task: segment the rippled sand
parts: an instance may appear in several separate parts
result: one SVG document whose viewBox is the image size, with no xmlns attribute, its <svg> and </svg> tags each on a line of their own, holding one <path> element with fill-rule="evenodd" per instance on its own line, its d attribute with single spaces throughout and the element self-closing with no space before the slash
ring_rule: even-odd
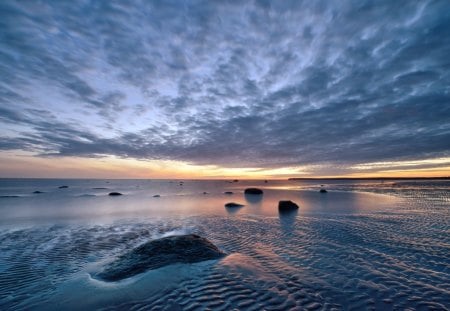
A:
<svg viewBox="0 0 450 311">
<path fill-rule="evenodd" d="M 214 212 L 197 215 L 175 215 L 134 219 L 116 219 L 108 223 L 64 223 L 57 225 L 28 226 L 21 229 L 4 227 L 0 233 L 0 309 L 117 309 L 148 310 L 263 310 L 334 309 L 377 310 L 428 309 L 448 310 L 450 305 L 450 226 L 449 193 L 440 189 L 422 190 L 415 188 L 386 195 L 362 194 L 328 193 L 327 205 L 313 192 L 269 192 L 261 201 L 252 203 L 237 195 L 233 199 L 239 198 L 247 204 L 234 213 L 227 213 L 223 205 Z M 193 264 L 178 264 L 147 272 L 120 282 L 102 282 L 90 277 L 111 259 L 150 239 L 181 233 L 196 233 L 207 238 L 228 254 L 225 258 Z M 299 213 L 278 215 L 275 202 L 279 197 L 296 199 L 300 204 Z M 364 204 L 365 200 L 377 206 L 377 200 L 383 208 L 363 209 L 345 209 L 346 204 Z M 270 208 L 276 212 L 250 213 L 245 211 Z M 333 213 L 334 202 L 344 205 Z"/>
</svg>

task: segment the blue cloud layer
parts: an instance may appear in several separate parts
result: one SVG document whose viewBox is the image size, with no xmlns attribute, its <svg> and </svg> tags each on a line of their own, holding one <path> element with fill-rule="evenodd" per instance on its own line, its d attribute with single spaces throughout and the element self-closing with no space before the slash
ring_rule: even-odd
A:
<svg viewBox="0 0 450 311">
<path fill-rule="evenodd" d="M 257 1 L 253 2 L 227 1 L 86 1 L 75 4 L 63 1 L 1 1 L 0 6 L 0 107 L 1 150 L 20 149 L 44 155 L 87 156 L 113 155 L 143 159 L 172 159 L 204 164 L 273 167 L 326 163 L 340 165 L 378 161 L 416 159 L 450 155 L 450 2 L 444 1 Z"/>
</svg>

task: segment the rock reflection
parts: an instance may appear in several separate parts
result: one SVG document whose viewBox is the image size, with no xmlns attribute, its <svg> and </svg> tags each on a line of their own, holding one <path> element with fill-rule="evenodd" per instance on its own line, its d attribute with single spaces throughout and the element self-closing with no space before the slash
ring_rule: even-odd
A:
<svg viewBox="0 0 450 311">
<path fill-rule="evenodd" d="M 228 214 L 233 215 L 231 214 L 236 214 L 245 206 L 243 205 L 239 206 L 225 206 L 225 208 L 228 213 Z"/>
<path fill-rule="evenodd" d="M 246 201 L 250 203 L 254 204 L 258 203 L 262 201 L 263 195 L 248 194 L 244 194 L 245 198 Z"/>
<path fill-rule="evenodd" d="M 280 211 L 279 213 L 279 217 L 281 228 L 284 233 L 290 233 L 294 231 L 295 227 L 296 217 L 298 214 L 298 210 L 292 210 L 288 211 Z"/>
</svg>

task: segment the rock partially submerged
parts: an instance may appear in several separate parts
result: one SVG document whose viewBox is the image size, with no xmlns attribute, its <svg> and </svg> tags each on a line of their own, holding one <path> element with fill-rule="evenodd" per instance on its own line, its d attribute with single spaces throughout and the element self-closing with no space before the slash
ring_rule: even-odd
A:
<svg viewBox="0 0 450 311">
<path fill-rule="evenodd" d="M 219 250 L 216 246 L 206 239 L 194 234 L 172 236 L 150 241 L 142 245 L 119 257 L 107 266 L 102 271 L 94 276 L 98 278 L 107 281 L 118 281 L 144 272 L 148 270 L 158 269 L 165 266 L 177 263 L 193 263 L 208 260 L 222 258 L 225 254 Z"/>
<path fill-rule="evenodd" d="M 233 202 L 228 202 L 230 203 L 226 203 L 225 206 L 225 207 L 229 208 L 233 208 L 242 207 L 245 205 Z"/>
<path fill-rule="evenodd" d="M 299 207 L 297 204 L 292 201 L 288 200 L 284 201 L 279 201 L 279 203 L 278 207 L 280 212 L 293 211 L 298 209 Z"/>
<path fill-rule="evenodd" d="M 319 192 L 322 193 L 327 193 L 327 190 L 322 188 L 322 190 L 321 188 Z"/>
<path fill-rule="evenodd" d="M 161 196 L 158 194 L 152 196 L 155 198 L 159 198 Z"/>
<path fill-rule="evenodd" d="M 58 187 L 60 189 L 65 189 L 70 187 L 66 185 L 63 185 Z"/>
<path fill-rule="evenodd" d="M 256 188 L 248 188 L 247 189 L 246 188 L 244 192 L 245 194 L 262 195 L 263 193 L 264 192 L 260 189 Z"/>
<path fill-rule="evenodd" d="M 34 194 L 40 194 L 44 193 L 44 192 L 37 190 L 32 193 Z"/>
<path fill-rule="evenodd" d="M 234 193 L 231 191 L 225 191 L 224 194 L 228 195 L 232 195 Z"/>
<path fill-rule="evenodd" d="M 119 192 L 111 192 L 110 191 L 109 196 L 120 196 L 123 194 Z"/>
</svg>

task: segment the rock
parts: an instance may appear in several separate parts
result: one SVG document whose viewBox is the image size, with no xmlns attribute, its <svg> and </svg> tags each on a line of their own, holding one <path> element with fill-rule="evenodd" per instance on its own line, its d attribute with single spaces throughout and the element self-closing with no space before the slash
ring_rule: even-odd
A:
<svg viewBox="0 0 450 311">
<path fill-rule="evenodd" d="M 268 183 L 268 180 L 263 181 L 266 183 Z"/>
<path fill-rule="evenodd" d="M 318 192 L 323 193 L 327 193 L 327 190 L 325 189 L 320 189 L 320 191 Z"/>
<path fill-rule="evenodd" d="M 159 198 L 161 196 L 158 194 L 152 196 L 155 198 Z"/>
<path fill-rule="evenodd" d="M 230 203 L 226 203 L 225 206 L 225 207 L 230 208 L 242 207 L 245 205 L 233 202 L 228 202 Z"/>
<path fill-rule="evenodd" d="M 61 185 L 63 186 L 60 186 L 57 188 L 62 189 L 69 188 L 69 186 L 65 185 Z"/>
<path fill-rule="evenodd" d="M 264 192 L 260 189 L 256 188 L 247 188 L 244 193 L 247 194 L 262 195 L 263 193 Z"/>
<path fill-rule="evenodd" d="M 231 195 L 234 193 L 231 191 L 227 191 L 223 193 L 227 195 Z"/>
<path fill-rule="evenodd" d="M 279 203 L 278 208 L 280 212 L 289 211 L 297 210 L 299 207 L 297 204 L 292 201 L 288 200 L 284 201 L 279 201 Z"/>
<path fill-rule="evenodd" d="M 109 196 L 120 196 L 123 194 L 119 192 L 111 192 L 110 191 Z"/>
<path fill-rule="evenodd" d="M 33 194 L 41 194 L 45 192 L 40 191 L 36 190 L 38 191 L 34 191 Z"/>
<path fill-rule="evenodd" d="M 109 188 L 103 187 L 95 187 L 91 189 L 98 190 L 105 190 Z"/>
<path fill-rule="evenodd" d="M 172 236 L 150 241 L 142 245 L 119 257 L 94 276 L 105 281 L 116 281 L 131 277 L 149 270 L 157 269 L 165 266 L 180 263 L 193 263 L 208 260 L 222 258 L 225 254 L 219 250 L 216 246 L 206 239 L 194 234 Z"/>
<path fill-rule="evenodd" d="M 204 195 L 210 194 L 207 192 L 203 192 L 203 196 Z"/>
<path fill-rule="evenodd" d="M 236 179 L 235 179 L 232 181 L 235 183 L 240 181 Z"/>
</svg>

